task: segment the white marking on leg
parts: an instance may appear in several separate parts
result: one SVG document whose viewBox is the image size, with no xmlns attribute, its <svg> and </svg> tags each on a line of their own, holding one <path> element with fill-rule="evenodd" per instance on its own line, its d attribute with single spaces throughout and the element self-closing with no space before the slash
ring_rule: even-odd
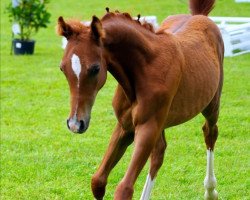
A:
<svg viewBox="0 0 250 200">
<path fill-rule="evenodd" d="M 140 200 L 149 200 L 151 191 L 153 187 L 155 180 L 156 179 L 152 180 L 150 174 L 148 174 L 147 177 L 146 182 L 144 186 L 143 191 L 141 195 Z"/>
<path fill-rule="evenodd" d="M 71 59 L 71 62 L 73 71 L 77 77 L 78 81 L 78 88 L 79 86 L 79 81 L 81 70 L 81 65 L 79 57 L 75 54 L 74 53 Z"/>
<path fill-rule="evenodd" d="M 207 150 L 207 167 L 206 176 L 204 181 L 205 193 L 204 198 L 205 196 L 205 200 L 214 200 L 218 199 L 218 194 L 216 190 L 215 191 L 216 183 L 216 178 L 214 174 L 214 152 L 211 150 Z"/>
</svg>

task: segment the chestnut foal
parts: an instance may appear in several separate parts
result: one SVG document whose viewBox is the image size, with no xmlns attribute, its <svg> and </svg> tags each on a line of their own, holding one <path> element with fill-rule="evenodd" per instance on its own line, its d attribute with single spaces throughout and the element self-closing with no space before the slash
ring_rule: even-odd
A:
<svg viewBox="0 0 250 200">
<path fill-rule="evenodd" d="M 214 6 L 214 0 L 189 0 L 191 15 L 178 15 L 168 17 L 157 31 L 154 31 L 151 24 L 142 24 L 137 20 L 133 20 L 128 13 L 112 12 L 107 8 L 107 12 L 100 21 L 95 15 L 89 27 L 77 21 L 71 21 L 65 22 L 63 18 L 59 17 L 57 30 L 58 34 L 67 38 L 68 42 L 60 67 L 64 73 L 69 83 L 71 99 L 71 111 L 67 123 L 68 127 L 72 132 L 79 133 L 85 132 L 89 125 L 91 109 L 97 93 L 106 82 L 107 70 L 111 73 L 118 82 L 118 86 L 113 101 L 113 105 L 118 122 L 113 133 L 108 149 L 99 168 L 92 179 L 92 191 L 96 199 L 103 199 L 108 176 L 110 172 L 123 155 L 127 147 L 134 141 L 134 151 L 127 172 L 117 187 L 113 199 L 120 200 L 132 199 L 134 183 L 146 162 L 150 156 L 150 170 L 140 199 L 144 200 L 149 199 L 156 175 L 163 162 L 164 154 L 167 145 L 164 135 L 164 129 L 186 122 L 201 112 L 206 119 L 203 129 L 207 151 L 207 174 L 204 182 L 205 190 L 205 199 L 217 199 L 218 195 L 215 189 L 216 181 L 213 170 L 214 148 L 218 133 L 217 123 L 219 111 L 219 104 L 223 79 L 223 58 L 224 50 L 223 43 L 219 29 L 207 16 Z"/>
</svg>

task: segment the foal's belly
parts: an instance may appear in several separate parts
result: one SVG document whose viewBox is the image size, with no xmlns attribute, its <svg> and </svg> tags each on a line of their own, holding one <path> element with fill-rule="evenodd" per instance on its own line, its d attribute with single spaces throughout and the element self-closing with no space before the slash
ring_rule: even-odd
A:
<svg viewBox="0 0 250 200">
<path fill-rule="evenodd" d="M 177 125 L 185 122 L 189 120 L 194 117 L 201 112 L 206 108 L 213 98 L 218 88 L 219 82 L 219 65 L 215 63 L 216 64 L 208 62 L 207 65 L 194 67 L 193 68 L 189 67 L 185 67 L 183 71 L 183 76 L 175 96 L 173 99 L 168 115 L 165 127 L 169 127 Z"/>
</svg>

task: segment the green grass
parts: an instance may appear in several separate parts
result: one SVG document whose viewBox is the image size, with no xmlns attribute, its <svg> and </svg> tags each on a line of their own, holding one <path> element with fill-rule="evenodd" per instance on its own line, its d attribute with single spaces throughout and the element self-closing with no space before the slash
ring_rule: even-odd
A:
<svg viewBox="0 0 250 200">
<path fill-rule="evenodd" d="M 34 37 L 37 42 L 34 56 L 10 56 L 11 26 L 3 10 L 9 1 L 1 0 L 1 7 L 1 148 L 1 187 L 0 199 L 69 199 L 82 199 L 86 200 L 93 199 L 90 188 L 91 177 L 97 168 L 107 147 L 112 130 L 116 122 L 111 105 L 111 101 L 116 83 L 113 78 L 109 75 L 106 85 L 99 93 L 92 114 L 92 119 L 89 130 L 83 135 L 73 135 L 67 130 L 65 121 L 69 112 L 69 95 L 68 88 L 65 78 L 58 68 L 63 52 L 60 47 L 62 39 L 55 35 L 54 29 L 58 16 L 72 17 L 82 19 L 89 20 L 93 14 L 100 16 L 104 13 L 104 7 L 109 6 L 112 10 L 117 9 L 130 12 L 134 15 L 157 15 L 159 21 L 163 20 L 165 16 L 177 13 L 188 13 L 187 5 L 184 0 L 140 1 L 136 0 L 105 1 L 65 1 L 61 0 L 51 1 L 49 8 L 52 13 L 51 23 L 47 29 L 42 30 Z M 221 112 L 219 122 L 219 137 L 216 145 L 215 162 L 215 172 L 218 182 L 217 190 L 221 199 L 249 199 L 250 181 L 249 141 L 250 119 L 249 115 L 250 111 L 250 54 L 225 59 L 225 78 L 221 106 Z M 171 199 L 203 199 L 203 183 L 206 167 L 206 152 L 201 129 L 204 120 L 200 115 L 189 122 L 166 131 L 166 135 L 168 142 L 168 148 L 164 163 L 158 175 L 152 195 L 152 200 Z M 219 0 L 211 15 L 218 16 L 250 16 L 250 4 L 235 4 L 233 0 Z M 123 176 L 128 165 L 133 148 L 132 144 L 123 158 L 110 175 L 105 199 L 112 199 L 115 188 Z M 134 199 L 139 199 L 145 180 L 148 168 L 148 163 L 137 180 L 135 187 Z"/>
</svg>

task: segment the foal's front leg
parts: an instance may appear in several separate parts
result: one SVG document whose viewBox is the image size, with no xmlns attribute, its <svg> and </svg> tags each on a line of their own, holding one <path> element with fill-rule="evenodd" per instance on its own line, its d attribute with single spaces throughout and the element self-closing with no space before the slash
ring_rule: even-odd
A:
<svg viewBox="0 0 250 200">
<path fill-rule="evenodd" d="M 124 177 L 120 183 L 117 187 L 115 194 L 115 200 L 128 200 L 132 199 L 133 193 L 133 186 L 138 176 L 146 162 L 161 132 L 160 128 L 157 123 L 155 119 L 152 119 L 145 123 L 146 124 L 136 126 L 135 133 L 135 147 L 130 164 L 126 173 Z"/>
<path fill-rule="evenodd" d="M 97 200 L 99 200 L 103 199 L 105 193 L 105 189 L 107 182 L 107 178 L 110 172 L 120 159 L 124 153 L 126 149 L 133 141 L 134 137 L 134 133 L 132 132 L 125 132 L 119 124 L 118 123 L 113 133 L 109 146 L 101 163 L 97 171 L 93 177 L 92 176 L 92 181 L 91 185 L 94 196 Z"/>
</svg>

